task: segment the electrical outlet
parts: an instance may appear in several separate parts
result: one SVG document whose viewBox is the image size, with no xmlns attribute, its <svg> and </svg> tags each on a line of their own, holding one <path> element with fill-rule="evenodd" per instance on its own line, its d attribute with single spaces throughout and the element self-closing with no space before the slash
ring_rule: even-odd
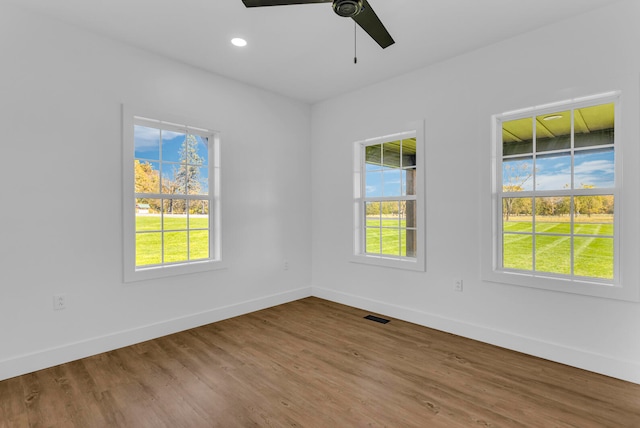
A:
<svg viewBox="0 0 640 428">
<path fill-rule="evenodd" d="M 58 294 L 53 296 L 53 309 L 56 310 L 62 310 L 66 308 L 67 301 L 66 300 L 66 295 L 64 294 Z"/>
<path fill-rule="evenodd" d="M 460 292 L 464 291 L 463 290 L 463 280 L 460 278 L 455 278 L 454 281 L 454 290 Z"/>
<path fill-rule="evenodd" d="M 289 269 L 289 264 L 288 260 L 284 260 L 283 267 L 283 268 L 285 271 Z"/>
</svg>

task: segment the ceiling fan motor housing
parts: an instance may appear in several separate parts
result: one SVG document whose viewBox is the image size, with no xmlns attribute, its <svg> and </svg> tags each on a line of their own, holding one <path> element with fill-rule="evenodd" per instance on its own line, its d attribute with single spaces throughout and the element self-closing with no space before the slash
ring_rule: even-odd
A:
<svg viewBox="0 0 640 428">
<path fill-rule="evenodd" d="M 332 5 L 335 13 L 343 17 L 354 17 L 362 11 L 363 5 L 363 0 L 334 0 Z"/>
</svg>

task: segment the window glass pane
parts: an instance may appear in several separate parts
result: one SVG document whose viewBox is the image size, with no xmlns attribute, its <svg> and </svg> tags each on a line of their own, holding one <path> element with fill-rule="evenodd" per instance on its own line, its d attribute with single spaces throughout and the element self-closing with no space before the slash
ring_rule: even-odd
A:
<svg viewBox="0 0 640 428">
<path fill-rule="evenodd" d="M 167 263 L 187 261 L 188 257 L 187 232 L 164 232 L 164 262 Z"/>
<path fill-rule="evenodd" d="M 380 202 L 366 202 L 365 204 L 366 222 L 366 226 L 372 226 L 379 227 L 381 224 L 380 216 L 381 212 L 380 211 Z"/>
<path fill-rule="evenodd" d="M 204 169 L 204 174 L 207 175 L 207 172 L 205 168 L 194 166 L 181 165 L 176 175 L 176 181 L 179 186 L 184 182 L 184 187 L 179 189 L 179 193 L 193 195 L 203 195 L 207 193 L 203 191 L 201 172 L 202 173 Z"/>
<path fill-rule="evenodd" d="M 567 275 L 571 273 L 571 238 L 567 236 L 536 235 L 535 248 L 535 267 L 536 271 L 563 274 Z"/>
<path fill-rule="evenodd" d="M 185 230 L 187 227 L 186 200 L 182 199 L 164 199 L 163 202 L 164 207 L 163 216 L 163 230 Z"/>
<path fill-rule="evenodd" d="M 188 135 L 187 138 L 188 146 L 186 152 L 186 162 L 193 165 L 208 165 L 208 138 L 195 135 Z"/>
<path fill-rule="evenodd" d="M 416 138 L 411 138 L 413 139 L 408 139 L 402 140 L 402 168 L 412 167 L 416 167 Z"/>
<path fill-rule="evenodd" d="M 151 128 L 134 124 L 134 157 L 136 158 L 156 161 L 160 160 L 160 130 L 155 128 Z"/>
<path fill-rule="evenodd" d="M 503 200 L 503 230 L 509 232 L 532 232 L 532 198 L 523 198 L 505 197 Z"/>
<path fill-rule="evenodd" d="M 138 198 L 136 201 L 136 208 L 135 206 L 136 214 L 136 232 L 145 231 L 157 231 L 161 230 L 160 200 L 154 199 Z"/>
<path fill-rule="evenodd" d="M 525 270 L 531 271 L 533 267 L 533 249 L 532 245 L 533 241 L 532 235 L 526 234 L 521 234 L 503 233 L 503 268 Z"/>
<path fill-rule="evenodd" d="M 576 188 L 612 188 L 615 186 L 614 171 L 614 148 L 607 149 L 576 151 L 574 157 L 574 184 Z"/>
<path fill-rule="evenodd" d="M 402 226 L 409 228 L 417 228 L 417 208 L 416 201 L 410 201 L 404 201 L 400 203 Z"/>
<path fill-rule="evenodd" d="M 195 231 L 189 231 L 189 260 L 201 259 L 205 259 L 209 258 L 209 230 L 199 230 Z"/>
<path fill-rule="evenodd" d="M 365 244 L 366 252 L 373 254 L 380 254 L 381 249 L 380 230 L 379 228 L 366 228 Z"/>
<path fill-rule="evenodd" d="M 535 209 L 536 213 L 535 222 L 535 231 L 539 233 L 570 234 L 571 230 L 570 203 L 570 197 L 539 197 L 535 199 Z"/>
<path fill-rule="evenodd" d="M 185 162 L 185 153 L 183 147 L 187 137 L 186 134 L 172 131 L 162 130 L 162 160 L 166 162 Z"/>
<path fill-rule="evenodd" d="M 402 171 L 402 196 L 411 195 L 416 195 L 416 190 L 417 186 L 416 179 L 416 168 L 406 169 Z"/>
<path fill-rule="evenodd" d="M 574 121 L 575 134 L 574 137 L 574 144 L 575 148 L 614 144 L 614 103 L 609 103 L 595 106 L 587 107 L 575 110 Z"/>
<path fill-rule="evenodd" d="M 541 115 L 536 117 L 536 151 L 540 152 L 567 149 L 571 148 L 571 111 L 564 111 L 555 113 Z"/>
<path fill-rule="evenodd" d="M 368 170 L 365 175 L 365 193 L 366 197 L 373 197 L 382 196 L 382 171 L 377 171 L 373 172 Z"/>
<path fill-rule="evenodd" d="M 192 174 L 189 178 L 191 183 L 192 194 L 204 195 L 208 195 L 209 191 L 208 185 L 209 181 L 209 172 L 208 167 L 198 167 L 192 166 L 191 169 Z"/>
<path fill-rule="evenodd" d="M 182 190 L 183 192 L 185 187 L 184 174 L 180 175 L 180 167 L 178 164 L 166 163 L 162 163 L 161 167 L 162 169 L 161 181 L 162 193 L 167 194 L 179 194 Z"/>
<path fill-rule="evenodd" d="M 533 190 L 533 157 L 521 157 L 517 158 L 505 159 L 502 164 L 502 169 L 503 191 L 507 192 L 528 191 Z"/>
<path fill-rule="evenodd" d="M 502 127 L 502 134 L 503 156 L 533 153 L 533 118 L 526 118 L 503 122 Z"/>
<path fill-rule="evenodd" d="M 390 170 L 384 170 L 382 174 L 383 174 L 383 181 L 384 185 L 383 190 L 383 196 L 401 196 L 401 170 L 397 169 L 392 169 Z"/>
<path fill-rule="evenodd" d="M 613 235 L 614 199 L 613 195 L 595 195 L 593 196 L 576 196 L 574 199 L 574 233 L 579 234 L 604 235 Z"/>
<path fill-rule="evenodd" d="M 386 168 L 401 168 L 401 158 L 400 154 L 401 146 L 401 141 L 392 142 L 384 143 L 382 148 L 383 152 L 383 166 Z"/>
<path fill-rule="evenodd" d="M 162 263 L 162 234 L 158 232 L 159 233 L 136 233 L 136 266 L 142 266 L 153 265 Z"/>
<path fill-rule="evenodd" d="M 190 224 L 190 228 L 208 228 L 209 210 L 209 202 L 205 200 L 193 200 L 189 202 Z"/>
<path fill-rule="evenodd" d="M 557 190 L 566 189 L 571 187 L 571 155 L 569 151 L 565 153 L 561 153 L 545 155 L 541 155 L 536 158 L 535 171 L 535 190 Z"/>
<path fill-rule="evenodd" d="M 398 227 L 399 223 L 399 218 L 400 206 L 398 201 L 386 201 L 381 203 L 381 207 L 384 227 Z"/>
<path fill-rule="evenodd" d="M 139 161 L 137 158 L 134 162 L 134 184 L 135 186 L 134 191 L 137 193 L 160 193 L 160 181 L 159 162 Z"/>
<path fill-rule="evenodd" d="M 417 241 L 416 237 L 417 235 L 417 231 L 413 229 L 407 229 L 404 233 L 405 239 L 403 240 L 404 244 L 403 249 L 403 255 L 406 255 L 408 257 L 416 257 L 417 253 Z"/>
<path fill-rule="evenodd" d="M 367 165 L 367 170 L 380 169 L 382 168 L 382 144 L 377 145 L 365 146 L 365 162 Z"/>
<path fill-rule="evenodd" d="M 613 279 L 614 255 L 614 247 L 612 238 L 577 237 L 574 240 L 574 257 L 575 261 L 574 274 L 581 276 L 592 277 L 606 279 Z"/>
<path fill-rule="evenodd" d="M 400 256 L 400 233 L 399 229 L 395 228 L 381 228 L 382 238 L 382 254 L 389 255 Z"/>
</svg>

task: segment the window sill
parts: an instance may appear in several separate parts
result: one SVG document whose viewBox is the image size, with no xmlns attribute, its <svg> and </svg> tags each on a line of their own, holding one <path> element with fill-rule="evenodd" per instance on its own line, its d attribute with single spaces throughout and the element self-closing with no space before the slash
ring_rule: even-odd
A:
<svg viewBox="0 0 640 428">
<path fill-rule="evenodd" d="M 381 267 L 400 269 L 424 272 L 425 270 L 424 262 L 420 262 L 418 259 L 408 258 L 395 258 L 382 256 L 368 255 L 353 255 L 349 261 L 353 263 L 363 264 Z"/>
<path fill-rule="evenodd" d="M 636 288 L 622 286 L 621 283 L 610 283 L 591 281 L 581 279 L 559 278 L 537 274 L 533 275 L 526 273 L 507 271 L 492 270 L 484 273 L 482 279 L 487 282 L 491 282 L 546 290 L 595 297 L 637 302 L 640 301 L 640 297 Z"/>
<path fill-rule="evenodd" d="M 124 283 L 169 277 L 224 269 L 228 266 L 221 261 L 212 261 L 207 261 L 161 266 L 156 266 L 148 268 L 140 268 L 125 271 L 124 279 Z"/>
</svg>

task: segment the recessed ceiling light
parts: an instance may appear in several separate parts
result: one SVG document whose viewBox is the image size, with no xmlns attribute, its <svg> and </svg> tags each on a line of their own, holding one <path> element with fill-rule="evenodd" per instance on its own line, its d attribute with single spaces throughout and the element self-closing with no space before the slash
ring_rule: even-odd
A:
<svg viewBox="0 0 640 428">
<path fill-rule="evenodd" d="M 560 115 L 550 115 L 545 117 L 542 119 L 545 121 L 547 121 L 560 119 L 564 116 Z"/>
<path fill-rule="evenodd" d="M 233 38 L 231 41 L 231 43 L 235 46 L 239 47 L 243 47 L 247 45 L 247 41 L 245 39 L 239 38 Z"/>
</svg>

